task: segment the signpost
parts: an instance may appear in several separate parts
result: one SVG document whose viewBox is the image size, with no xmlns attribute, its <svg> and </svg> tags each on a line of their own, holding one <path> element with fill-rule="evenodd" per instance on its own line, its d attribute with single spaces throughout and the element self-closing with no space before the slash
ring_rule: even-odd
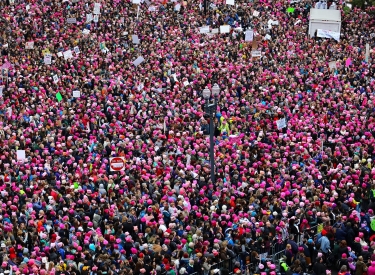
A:
<svg viewBox="0 0 375 275">
<path fill-rule="evenodd" d="M 125 170 L 125 158 L 123 157 L 112 157 L 114 158 L 110 158 L 110 171 L 121 171 Z"/>
</svg>

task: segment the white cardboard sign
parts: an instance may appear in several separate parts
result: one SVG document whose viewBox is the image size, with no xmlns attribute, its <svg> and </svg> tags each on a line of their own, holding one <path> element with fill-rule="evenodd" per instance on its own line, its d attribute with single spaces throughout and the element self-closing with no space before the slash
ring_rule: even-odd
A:
<svg viewBox="0 0 375 275">
<path fill-rule="evenodd" d="M 79 98 L 80 96 L 80 91 L 78 90 L 74 91 L 73 92 L 73 97 L 75 98 Z"/>
<path fill-rule="evenodd" d="M 253 51 L 251 52 L 252 56 L 253 57 L 261 57 L 261 51 Z"/>
<path fill-rule="evenodd" d="M 210 27 L 208 26 L 204 26 L 199 28 L 199 32 L 202 34 L 205 33 L 209 33 L 210 31 Z"/>
<path fill-rule="evenodd" d="M 26 154 L 25 150 L 17 150 L 17 161 L 25 161 L 26 159 Z"/>
<path fill-rule="evenodd" d="M 134 65 L 137 66 L 141 64 L 144 60 L 145 59 L 141 56 L 139 57 L 135 60 L 133 62 Z"/>
<path fill-rule="evenodd" d="M 25 49 L 34 49 L 34 41 L 28 41 L 30 42 L 26 42 Z"/>
<path fill-rule="evenodd" d="M 276 121 L 277 124 L 277 127 L 279 130 L 285 128 L 286 126 L 286 120 L 287 119 L 283 118 Z"/>
<path fill-rule="evenodd" d="M 93 14 L 100 14 L 100 10 L 101 6 L 100 3 L 95 3 L 94 6 Z"/>
<path fill-rule="evenodd" d="M 77 22 L 76 19 L 77 18 L 67 18 L 67 21 L 65 21 L 69 24 L 75 24 Z"/>
<path fill-rule="evenodd" d="M 52 55 L 50 54 L 46 54 L 44 57 L 44 64 L 46 65 L 50 65 L 52 62 Z"/>
<path fill-rule="evenodd" d="M 132 40 L 133 44 L 139 44 L 140 43 L 138 35 L 132 35 Z"/>
<path fill-rule="evenodd" d="M 245 41 L 253 41 L 254 34 L 253 30 L 247 30 L 245 33 Z"/>
<path fill-rule="evenodd" d="M 68 51 L 63 52 L 64 58 L 66 60 L 70 58 L 73 58 L 72 51 L 70 50 L 66 50 Z"/>
<path fill-rule="evenodd" d="M 221 25 L 220 28 L 220 33 L 229 33 L 230 31 L 230 27 L 231 29 L 230 25 Z"/>
</svg>

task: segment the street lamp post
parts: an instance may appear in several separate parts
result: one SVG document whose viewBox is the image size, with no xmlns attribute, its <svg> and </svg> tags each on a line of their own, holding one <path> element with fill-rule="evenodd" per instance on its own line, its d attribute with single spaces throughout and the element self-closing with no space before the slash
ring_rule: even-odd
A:
<svg viewBox="0 0 375 275">
<path fill-rule="evenodd" d="M 210 102 L 211 92 L 207 87 L 203 90 L 203 97 L 205 100 L 205 112 L 207 116 L 208 114 L 210 121 L 209 127 L 210 141 L 210 163 L 211 177 L 211 181 L 214 185 L 215 181 L 215 168 L 214 147 L 214 119 L 216 114 L 217 106 L 217 101 L 220 90 L 219 86 L 216 83 L 212 88 L 212 94 L 214 98 L 214 102 Z"/>
</svg>

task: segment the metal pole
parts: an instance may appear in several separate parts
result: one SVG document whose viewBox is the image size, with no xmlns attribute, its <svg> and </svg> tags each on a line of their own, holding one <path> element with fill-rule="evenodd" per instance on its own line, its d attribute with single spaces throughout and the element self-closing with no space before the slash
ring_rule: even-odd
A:
<svg viewBox="0 0 375 275">
<path fill-rule="evenodd" d="M 207 0 L 204 0 L 203 4 L 204 2 L 204 14 L 207 15 Z"/>
<path fill-rule="evenodd" d="M 211 180 L 212 184 L 215 184 L 215 167 L 214 148 L 214 124 L 213 119 L 214 121 L 214 115 L 213 110 L 216 110 L 216 99 L 215 102 L 214 106 L 209 106 L 214 108 L 210 109 L 212 108 L 208 108 L 210 112 L 210 157 L 211 175 Z"/>
</svg>

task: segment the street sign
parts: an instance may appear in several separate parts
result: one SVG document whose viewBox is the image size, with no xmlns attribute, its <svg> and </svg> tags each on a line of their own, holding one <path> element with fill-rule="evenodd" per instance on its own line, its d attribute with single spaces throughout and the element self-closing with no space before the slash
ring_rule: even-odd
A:
<svg viewBox="0 0 375 275">
<path fill-rule="evenodd" d="M 123 157 L 113 157 L 115 158 L 110 158 L 110 170 L 113 171 L 121 171 L 125 170 L 125 158 Z"/>
</svg>

